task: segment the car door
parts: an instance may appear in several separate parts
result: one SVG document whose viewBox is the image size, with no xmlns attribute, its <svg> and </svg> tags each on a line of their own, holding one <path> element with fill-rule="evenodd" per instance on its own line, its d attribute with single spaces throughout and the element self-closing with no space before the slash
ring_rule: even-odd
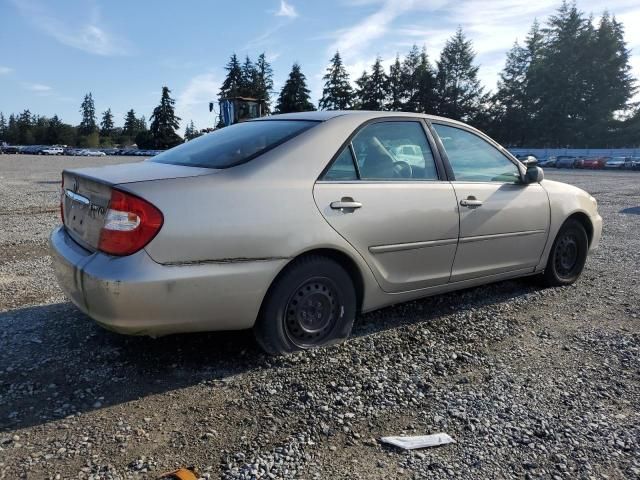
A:
<svg viewBox="0 0 640 480">
<path fill-rule="evenodd" d="M 547 239 L 550 220 L 550 209 L 547 193 L 539 183 L 523 184 L 519 167 L 494 144 L 474 131 L 458 125 L 435 122 L 432 125 L 439 138 L 440 145 L 453 175 L 451 183 L 456 195 L 460 212 L 460 236 L 451 276 L 452 282 L 524 269 L 534 268 L 538 263 Z"/>
<path fill-rule="evenodd" d="M 452 185 L 444 179 L 444 169 L 432 139 L 427 134 L 426 124 L 416 118 L 403 120 L 379 120 L 362 126 L 336 156 L 314 187 L 314 197 L 317 205 L 327 222 L 357 250 L 367 262 L 383 290 L 391 293 L 448 283 L 457 243 L 459 223 L 455 194 Z M 411 163 L 397 153 L 407 146 L 412 147 Z"/>
</svg>

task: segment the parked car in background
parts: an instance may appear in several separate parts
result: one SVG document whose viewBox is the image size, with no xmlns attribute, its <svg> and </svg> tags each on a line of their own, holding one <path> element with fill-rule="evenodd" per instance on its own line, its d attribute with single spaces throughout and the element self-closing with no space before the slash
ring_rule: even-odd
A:
<svg viewBox="0 0 640 480">
<path fill-rule="evenodd" d="M 631 159 L 632 163 L 632 169 L 635 170 L 640 170 L 640 157 L 634 157 Z"/>
<path fill-rule="evenodd" d="M 15 154 L 19 153 L 19 147 L 10 145 L 2 147 L 2 152 L 6 154 Z"/>
<path fill-rule="evenodd" d="M 556 168 L 575 168 L 575 166 L 576 158 L 572 156 L 558 156 L 556 162 Z"/>
<path fill-rule="evenodd" d="M 606 163 L 607 159 L 608 158 L 602 157 L 594 157 L 592 158 L 585 158 L 583 162 L 583 167 L 581 168 L 588 169 L 603 169 Z"/>
<path fill-rule="evenodd" d="M 554 168 L 556 165 L 556 158 L 554 157 L 550 157 L 546 159 L 541 159 L 538 163 L 539 166 L 543 168 Z"/>
<path fill-rule="evenodd" d="M 325 111 L 277 115 L 240 123 L 203 135 L 146 161 L 64 171 L 61 201 L 62 224 L 50 234 L 54 270 L 64 293 L 83 311 L 110 330 L 139 335 L 158 335 L 192 331 L 254 329 L 257 340 L 267 352 L 278 354 L 336 343 L 348 337 L 357 314 L 396 303 L 509 278 L 538 274 L 547 285 L 570 285 L 579 278 L 589 254 L 599 243 L 602 222 L 594 197 L 571 185 L 544 179 L 544 172 L 533 163 L 523 164 L 483 133 L 460 122 L 426 115 L 397 112 Z M 394 147 L 414 144 L 422 159 L 411 164 L 394 156 Z"/>
<path fill-rule="evenodd" d="M 64 149 L 61 147 L 46 147 L 41 150 L 41 153 L 45 155 L 61 155 L 64 153 Z"/>
<path fill-rule="evenodd" d="M 631 159 L 626 157 L 613 157 L 606 162 L 605 167 L 607 169 L 621 169 L 630 168 L 632 164 Z"/>
<path fill-rule="evenodd" d="M 105 156 L 105 153 L 101 151 L 88 149 L 82 149 L 77 152 L 77 155 L 82 156 Z"/>
<path fill-rule="evenodd" d="M 575 161 L 574 162 L 573 168 L 577 168 L 580 169 L 584 168 L 584 164 L 585 158 L 583 157 L 576 157 Z"/>
</svg>

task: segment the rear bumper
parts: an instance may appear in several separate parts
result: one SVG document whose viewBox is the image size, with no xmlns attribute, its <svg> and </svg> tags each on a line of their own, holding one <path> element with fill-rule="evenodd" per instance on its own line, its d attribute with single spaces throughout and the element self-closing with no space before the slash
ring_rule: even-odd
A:
<svg viewBox="0 0 640 480">
<path fill-rule="evenodd" d="M 231 330 L 251 328 L 256 320 L 262 300 L 269 286 L 286 261 L 282 259 L 267 261 L 229 261 L 165 266 L 154 262 L 144 250 L 126 257 L 114 257 L 100 253 L 91 253 L 81 247 L 68 236 L 63 227 L 57 227 L 50 236 L 50 247 L 55 274 L 63 291 L 76 306 L 104 327 L 121 333 L 153 336 L 192 331 Z"/>
</svg>

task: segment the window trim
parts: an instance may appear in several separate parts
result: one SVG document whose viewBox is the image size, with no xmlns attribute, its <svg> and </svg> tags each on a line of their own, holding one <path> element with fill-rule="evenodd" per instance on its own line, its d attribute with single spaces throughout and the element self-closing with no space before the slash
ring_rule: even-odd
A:
<svg viewBox="0 0 640 480">
<path fill-rule="evenodd" d="M 485 134 L 467 125 L 438 119 L 437 121 L 433 121 L 427 120 L 430 129 L 436 140 L 446 167 L 447 172 L 450 182 L 463 183 L 494 184 L 525 184 L 524 179 L 526 172 L 522 163 L 518 160 L 503 147 L 498 143 Z M 454 173 L 445 148 L 433 125 L 439 125 L 462 130 L 483 140 L 493 147 L 515 166 L 519 174 L 519 182 L 505 182 L 479 181 L 473 182 L 462 180 L 457 180 Z"/>
<path fill-rule="evenodd" d="M 395 116 L 391 117 L 376 117 L 365 121 L 359 125 L 354 130 L 343 143 L 324 168 L 316 180 L 316 183 L 356 183 L 360 184 L 367 183 L 391 183 L 395 184 L 416 183 L 421 184 L 435 182 L 447 181 L 448 177 L 445 166 L 439 149 L 432 135 L 425 117 L 416 117 Z M 352 140 L 361 130 L 370 125 L 376 123 L 387 123 L 390 122 L 411 122 L 420 124 L 432 154 L 438 179 L 421 180 L 411 179 L 390 180 L 382 179 L 362 179 L 360 173 L 358 162 L 352 144 Z M 347 147 L 351 150 L 351 154 L 356 170 L 358 176 L 358 180 L 324 180 L 325 175 L 342 152 Z"/>
</svg>

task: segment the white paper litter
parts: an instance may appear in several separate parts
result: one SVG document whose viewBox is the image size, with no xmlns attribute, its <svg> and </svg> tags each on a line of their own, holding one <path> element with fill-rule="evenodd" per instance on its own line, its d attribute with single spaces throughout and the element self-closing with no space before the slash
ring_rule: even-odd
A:
<svg viewBox="0 0 640 480">
<path fill-rule="evenodd" d="M 436 434 L 417 436 L 396 436 L 382 437 L 380 440 L 385 443 L 397 446 L 403 449 L 409 450 L 443 445 L 456 442 L 447 433 L 437 433 Z"/>
</svg>

